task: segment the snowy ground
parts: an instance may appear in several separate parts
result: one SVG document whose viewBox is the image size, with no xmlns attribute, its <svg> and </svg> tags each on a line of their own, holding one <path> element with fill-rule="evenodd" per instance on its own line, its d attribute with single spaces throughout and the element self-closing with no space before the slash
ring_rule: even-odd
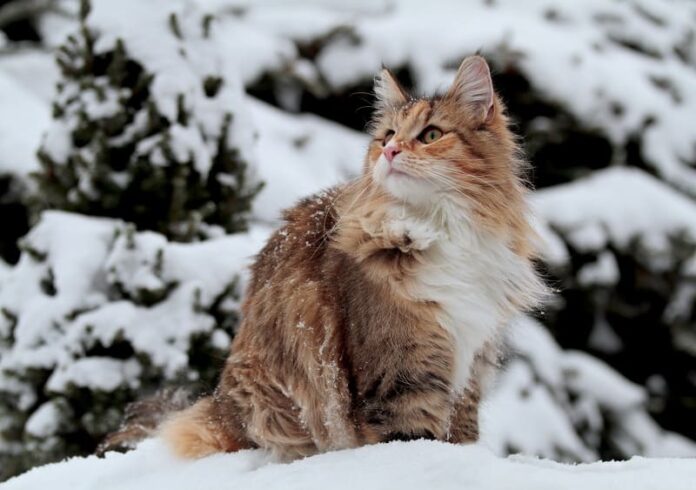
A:
<svg viewBox="0 0 696 490">
<path fill-rule="evenodd" d="M 635 168 L 611 168 L 574 182 L 538 191 L 533 198 L 548 263 L 561 267 L 569 263 L 569 246 L 598 257 L 584 266 L 578 278 L 583 285 L 613 286 L 621 275 L 613 251 L 623 251 L 641 237 L 655 268 L 664 268 L 671 256 L 670 240 L 677 235 L 696 240 L 696 184 L 693 166 L 696 100 L 693 51 L 682 61 L 673 51 L 680 47 L 694 18 L 653 1 L 641 11 L 637 2 L 559 2 L 551 9 L 545 0 L 524 3 L 503 0 L 494 2 L 441 2 L 438 9 L 414 0 L 387 7 L 385 2 L 314 2 L 304 5 L 256 1 L 244 17 L 222 15 L 220 49 L 240 63 L 240 82 L 250 83 L 264 72 L 286 70 L 309 85 L 322 83 L 334 91 L 371 78 L 382 63 L 411 68 L 418 91 L 430 91 L 450 81 L 455 60 L 482 47 L 493 54 L 501 44 L 512 54 L 521 52 L 521 67 L 534 85 L 588 124 L 598 125 L 620 144 L 636 132 L 645 131 L 643 156 L 656 176 Z M 515 354 L 483 412 L 484 445 L 460 448 L 431 442 L 395 443 L 323 455 L 288 465 L 274 464 L 261 452 L 221 455 L 194 462 L 175 462 L 158 441 L 148 441 L 131 454 L 73 459 L 65 463 L 38 468 L 2 486 L 3 490 L 29 488 L 183 488 L 224 486 L 231 488 L 545 488 L 694 488 L 696 461 L 661 459 L 570 466 L 526 457 L 499 458 L 510 449 L 555 458 L 592 461 L 602 434 L 627 455 L 696 456 L 696 445 L 687 438 L 662 430 L 646 412 L 647 391 L 584 353 L 562 350 L 539 324 L 525 319 L 511 340 Z M 42 250 L 57 249 L 41 264 L 28 257 L 11 269 L 0 260 L 0 305 L 22 314 L 13 353 L 0 351 L 5 365 L 34 367 L 36 344 L 48 346 L 40 360 L 57 369 L 50 388 L 59 394 L 70 385 L 109 388 L 137 383 L 137 366 L 82 355 L 72 337 L 87 329 L 88 321 L 100 325 L 94 338 L 111 336 L 122 325 L 149 325 L 149 329 L 123 328 L 139 353 L 160 354 L 160 364 L 173 371 L 187 362 L 180 342 L 190 331 L 172 332 L 172 347 L 161 346 L 147 337 L 165 321 L 201 330 L 213 329 L 211 317 L 196 310 L 196 293 L 206 301 L 220 293 L 243 268 L 277 220 L 280 210 L 299 198 L 359 173 L 366 142 L 365 135 L 312 115 L 299 115 L 241 96 L 258 139 L 255 146 L 257 171 L 267 184 L 255 202 L 253 232 L 191 245 L 172 244 L 147 232 L 135 235 L 136 252 L 127 252 L 108 239 L 120 222 L 48 212 L 27 240 Z M 37 168 L 35 149 L 50 121 L 50 103 L 57 74 L 49 53 L 22 51 L 0 60 L 0 171 L 23 177 Z M 155 307 L 137 308 L 113 301 L 86 279 L 108 275 L 109 279 L 131 289 L 160 287 L 160 282 L 178 285 L 171 300 Z M 298 54 L 295 41 L 327 34 L 346 23 L 360 42 L 338 36 L 311 62 Z M 61 426 L 52 401 L 35 409 L 25 429 L 32 436 L 50 437 Z M 670 305 L 670 314 L 690 317 L 696 289 L 684 287 Z M 74 240 L 81 235 L 95 244 L 86 248 L 98 256 L 89 267 L 71 258 Z M 47 299 L 39 290 L 40 279 L 51 275 L 60 293 Z M 161 278 L 149 273 L 160 250 L 167 266 Z M 219 3 L 221 15 L 229 9 L 230 0 L 196 0 L 208 9 Z M 679 269 L 686 277 L 696 277 L 696 256 Z M 611 325 L 599 318 L 596 323 L 606 348 Z M 628 42 L 654 54 L 642 57 L 623 46 Z M 17 384 L 4 389 L 16 389 L 29 408 L 34 402 Z M 280 94 L 281 105 L 293 108 L 293 93 Z M 66 312 L 90 308 L 83 316 L 65 320 Z M 62 281 L 84 278 L 80 287 Z M 63 332 L 52 327 L 61 321 L 68 325 Z M 622 114 L 606 114 L 613 103 Z M 229 338 L 218 335 L 219 344 L 227 345 Z"/>
<path fill-rule="evenodd" d="M 2 490 L 33 490 L 41 488 L 60 490 L 100 489 L 105 490 L 149 490 L 162 487 L 168 490 L 202 488 L 309 490 L 314 489 L 427 489 L 514 489 L 527 488 L 536 490 L 611 489 L 651 489 L 692 490 L 696 475 L 696 460 L 634 458 L 629 461 L 570 465 L 528 457 L 499 458 L 482 446 L 458 446 L 429 441 L 395 442 L 324 454 L 288 464 L 275 463 L 262 451 L 244 451 L 240 453 L 215 455 L 201 460 L 183 462 L 175 459 L 157 439 L 144 442 L 137 450 L 126 454 L 110 453 L 103 459 L 95 457 L 75 458 L 66 463 L 50 465 L 35 469 L 2 485 Z"/>
</svg>

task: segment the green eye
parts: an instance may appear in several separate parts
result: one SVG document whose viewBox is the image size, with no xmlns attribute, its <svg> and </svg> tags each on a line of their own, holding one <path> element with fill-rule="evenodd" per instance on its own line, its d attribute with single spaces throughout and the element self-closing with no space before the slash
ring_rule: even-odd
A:
<svg viewBox="0 0 696 490">
<path fill-rule="evenodd" d="M 443 136 L 443 132 L 438 128 L 434 126 L 429 126 L 424 130 L 422 131 L 418 138 L 421 142 L 425 144 L 429 144 L 439 139 Z"/>
</svg>

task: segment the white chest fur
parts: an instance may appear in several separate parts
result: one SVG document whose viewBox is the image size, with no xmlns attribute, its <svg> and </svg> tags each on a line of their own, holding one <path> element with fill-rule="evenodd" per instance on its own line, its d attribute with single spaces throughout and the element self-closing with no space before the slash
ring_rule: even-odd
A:
<svg viewBox="0 0 696 490">
<path fill-rule="evenodd" d="M 460 209 L 456 214 L 443 209 L 443 213 L 429 217 L 426 227 L 421 220 L 414 220 L 411 226 L 406 226 L 425 236 L 414 236 L 413 240 L 422 240 L 427 247 L 422 251 L 424 260 L 413 278 L 411 294 L 417 299 L 437 302 L 441 307 L 439 323 L 452 337 L 455 356 L 453 387 L 456 393 L 461 392 L 468 384 L 475 355 L 490 341 L 495 342 L 500 335 L 503 328 L 525 303 L 524 298 L 536 294 L 542 287 L 528 260 L 516 255 L 501 238 L 492 236 L 478 229 L 463 216 Z"/>
</svg>

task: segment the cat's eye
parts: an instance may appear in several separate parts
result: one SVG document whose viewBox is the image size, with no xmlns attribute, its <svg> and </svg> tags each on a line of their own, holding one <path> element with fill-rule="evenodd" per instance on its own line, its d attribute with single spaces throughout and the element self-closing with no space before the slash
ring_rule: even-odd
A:
<svg viewBox="0 0 696 490">
<path fill-rule="evenodd" d="M 431 143 L 439 139 L 443 136 L 443 131 L 438 128 L 434 126 L 429 126 L 424 129 L 418 137 L 418 140 L 425 144 Z"/>
<path fill-rule="evenodd" d="M 382 142 L 382 146 L 386 146 L 395 133 L 393 130 L 388 130 L 390 131 L 387 131 L 384 137 Z"/>
</svg>

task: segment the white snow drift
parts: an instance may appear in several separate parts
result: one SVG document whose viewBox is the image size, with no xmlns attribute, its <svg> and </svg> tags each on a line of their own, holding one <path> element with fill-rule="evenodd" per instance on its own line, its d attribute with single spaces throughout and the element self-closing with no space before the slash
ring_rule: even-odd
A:
<svg viewBox="0 0 696 490">
<path fill-rule="evenodd" d="M 37 468 L 4 484 L 2 490 L 34 490 L 44 488 L 55 490 L 151 490 L 156 488 L 169 490 L 214 489 L 313 490 L 350 490 L 497 489 L 569 490 L 590 489 L 653 489 L 692 490 L 696 475 L 696 460 L 634 458 L 629 461 L 570 465 L 528 457 L 498 458 L 482 446 L 458 446 L 431 441 L 397 442 L 323 454 L 288 464 L 274 463 L 266 453 L 258 450 L 215 455 L 196 461 L 181 461 L 172 456 L 159 440 L 143 442 L 136 450 L 126 454 L 110 453 L 102 460 L 96 457 L 74 458 L 67 462 Z"/>
</svg>

